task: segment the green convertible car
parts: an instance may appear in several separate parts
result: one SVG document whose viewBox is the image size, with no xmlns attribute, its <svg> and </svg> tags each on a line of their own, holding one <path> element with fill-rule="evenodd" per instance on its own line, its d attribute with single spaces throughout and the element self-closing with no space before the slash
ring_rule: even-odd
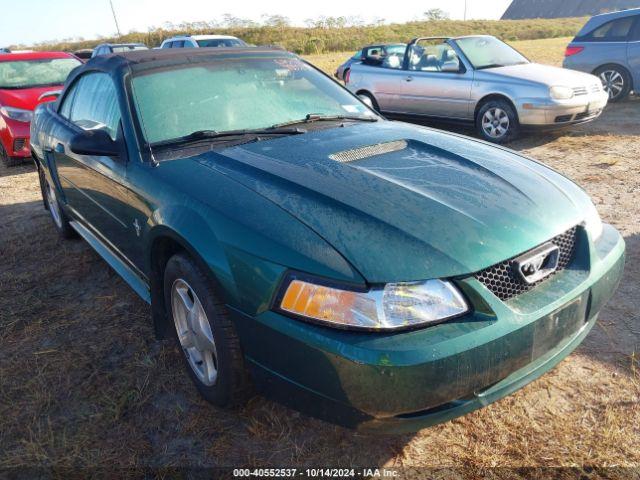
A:
<svg viewBox="0 0 640 480">
<path fill-rule="evenodd" d="M 464 137 L 412 125 L 386 121 L 340 85 L 294 55 L 274 48 L 135 51 L 95 58 L 71 74 L 58 101 L 37 107 L 31 127 L 32 151 L 38 167 L 45 206 L 62 236 L 81 235 L 151 306 L 157 336 L 175 334 L 183 350 L 187 370 L 203 396 L 218 406 L 236 406 L 255 390 L 319 418 L 362 430 L 394 432 L 412 431 L 462 415 L 513 392 L 553 367 L 583 340 L 622 277 L 625 241 L 613 227 L 603 224 L 586 193 L 559 173 L 513 152 Z"/>
</svg>

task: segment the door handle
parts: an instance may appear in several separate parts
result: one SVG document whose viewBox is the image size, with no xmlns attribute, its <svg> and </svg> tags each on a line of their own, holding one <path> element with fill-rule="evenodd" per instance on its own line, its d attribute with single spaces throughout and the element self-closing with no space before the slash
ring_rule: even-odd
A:
<svg viewBox="0 0 640 480">
<path fill-rule="evenodd" d="M 406 82 L 410 82 L 413 81 L 413 77 L 411 76 L 407 76 L 405 79 Z"/>
<path fill-rule="evenodd" d="M 63 144 L 59 143 L 57 143 L 54 150 L 55 150 L 56 153 L 64 154 L 65 152 L 65 148 Z"/>
</svg>

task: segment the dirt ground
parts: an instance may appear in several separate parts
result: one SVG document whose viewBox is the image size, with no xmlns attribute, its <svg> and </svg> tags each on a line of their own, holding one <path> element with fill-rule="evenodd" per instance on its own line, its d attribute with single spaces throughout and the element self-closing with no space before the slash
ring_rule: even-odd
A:
<svg viewBox="0 0 640 480">
<path fill-rule="evenodd" d="M 409 436 L 369 437 L 312 419 L 257 396 L 240 412 L 221 411 L 201 400 L 184 372 L 178 352 L 170 343 L 154 340 L 149 308 L 83 241 L 61 241 L 42 205 L 35 170 L 30 164 L 9 169 L 0 166 L 0 468 L 20 466 L 161 467 L 184 466 L 365 466 L 416 467 L 402 472 L 422 476 L 420 467 L 460 467 L 462 477 L 476 468 L 543 466 L 635 467 L 640 471 L 640 271 L 640 99 L 610 106 L 599 121 L 555 134 L 532 134 L 510 146 L 548 164 L 583 186 L 593 197 L 604 220 L 615 225 L 626 238 L 628 252 L 626 274 L 614 298 L 603 310 L 598 324 L 579 349 L 549 373 L 513 395 L 472 414 Z"/>
</svg>

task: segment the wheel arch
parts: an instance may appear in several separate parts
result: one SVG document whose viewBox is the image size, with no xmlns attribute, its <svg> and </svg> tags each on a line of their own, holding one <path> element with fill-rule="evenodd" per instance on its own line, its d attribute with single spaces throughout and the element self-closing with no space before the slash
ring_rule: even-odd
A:
<svg viewBox="0 0 640 480">
<path fill-rule="evenodd" d="M 171 257 L 179 253 L 185 253 L 203 270 L 211 282 L 215 291 L 225 303 L 228 303 L 228 295 L 226 290 L 206 261 L 190 243 L 172 228 L 161 225 L 155 227 L 149 245 L 148 265 L 150 294 L 151 298 L 152 318 L 155 333 L 157 338 L 161 339 L 166 337 L 168 322 L 168 318 L 164 295 L 164 274 L 167 263 Z"/>
<path fill-rule="evenodd" d="M 604 64 L 600 65 L 591 72 L 594 75 L 598 76 L 597 73 L 598 71 L 607 67 L 616 67 L 621 69 L 625 71 L 630 81 L 630 90 L 634 90 L 634 78 L 630 70 L 624 65 L 620 63 L 616 62 L 609 62 Z"/>
<path fill-rule="evenodd" d="M 365 88 L 364 88 L 357 90 L 355 94 L 358 95 L 365 94 L 363 95 L 368 95 L 372 100 L 375 110 L 379 112 L 380 111 L 379 104 L 374 94 L 369 90 Z"/>
<path fill-rule="evenodd" d="M 483 96 L 476 104 L 474 111 L 473 120 L 475 125 L 477 125 L 477 119 L 478 113 L 484 104 L 492 100 L 502 100 L 506 101 L 510 104 L 514 111 L 519 124 L 519 116 L 518 111 L 514 102 L 511 98 L 506 95 L 502 93 L 490 93 Z"/>
</svg>

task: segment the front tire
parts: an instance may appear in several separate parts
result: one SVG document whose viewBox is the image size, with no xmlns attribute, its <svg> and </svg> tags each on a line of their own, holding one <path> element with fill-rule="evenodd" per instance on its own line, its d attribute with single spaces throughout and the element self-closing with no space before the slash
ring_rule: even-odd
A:
<svg viewBox="0 0 640 480">
<path fill-rule="evenodd" d="M 597 69 L 594 74 L 599 77 L 605 90 L 609 95 L 609 102 L 617 102 L 625 99 L 631 93 L 631 78 L 627 70 L 617 65 L 606 65 Z"/>
<path fill-rule="evenodd" d="M 498 99 L 488 101 L 483 104 L 478 111 L 475 119 L 477 132 L 485 140 L 494 143 L 502 144 L 507 143 L 517 138 L 520 128 L 517 113 L 511 104 L 505 100 Z"/>
<path fill-rule="evenodd" d="M 202 269 L 186 254 L 180 253 L 171 257 L 166 266 L 164 277 L 164 294 L 168 317 L 173 325 L 175 337 L 183 353 L 185 365 L 191 379 L 202 396 L 212 404 L 225 408 L 231 408 L 243 405 L 250 396 L 252 388 L 248 373 L 245 368 L 239 340 L 227 308 L 214 291 L 211 281 Z"/>
<path fill-rule="evenodd" d="M 5 150 L 1 143 L 0 145 L 0 160 L 5 167 L 15 167 L 21 165 L 24 160 L 20 157 L 10 157 Z"/>
</svg>

